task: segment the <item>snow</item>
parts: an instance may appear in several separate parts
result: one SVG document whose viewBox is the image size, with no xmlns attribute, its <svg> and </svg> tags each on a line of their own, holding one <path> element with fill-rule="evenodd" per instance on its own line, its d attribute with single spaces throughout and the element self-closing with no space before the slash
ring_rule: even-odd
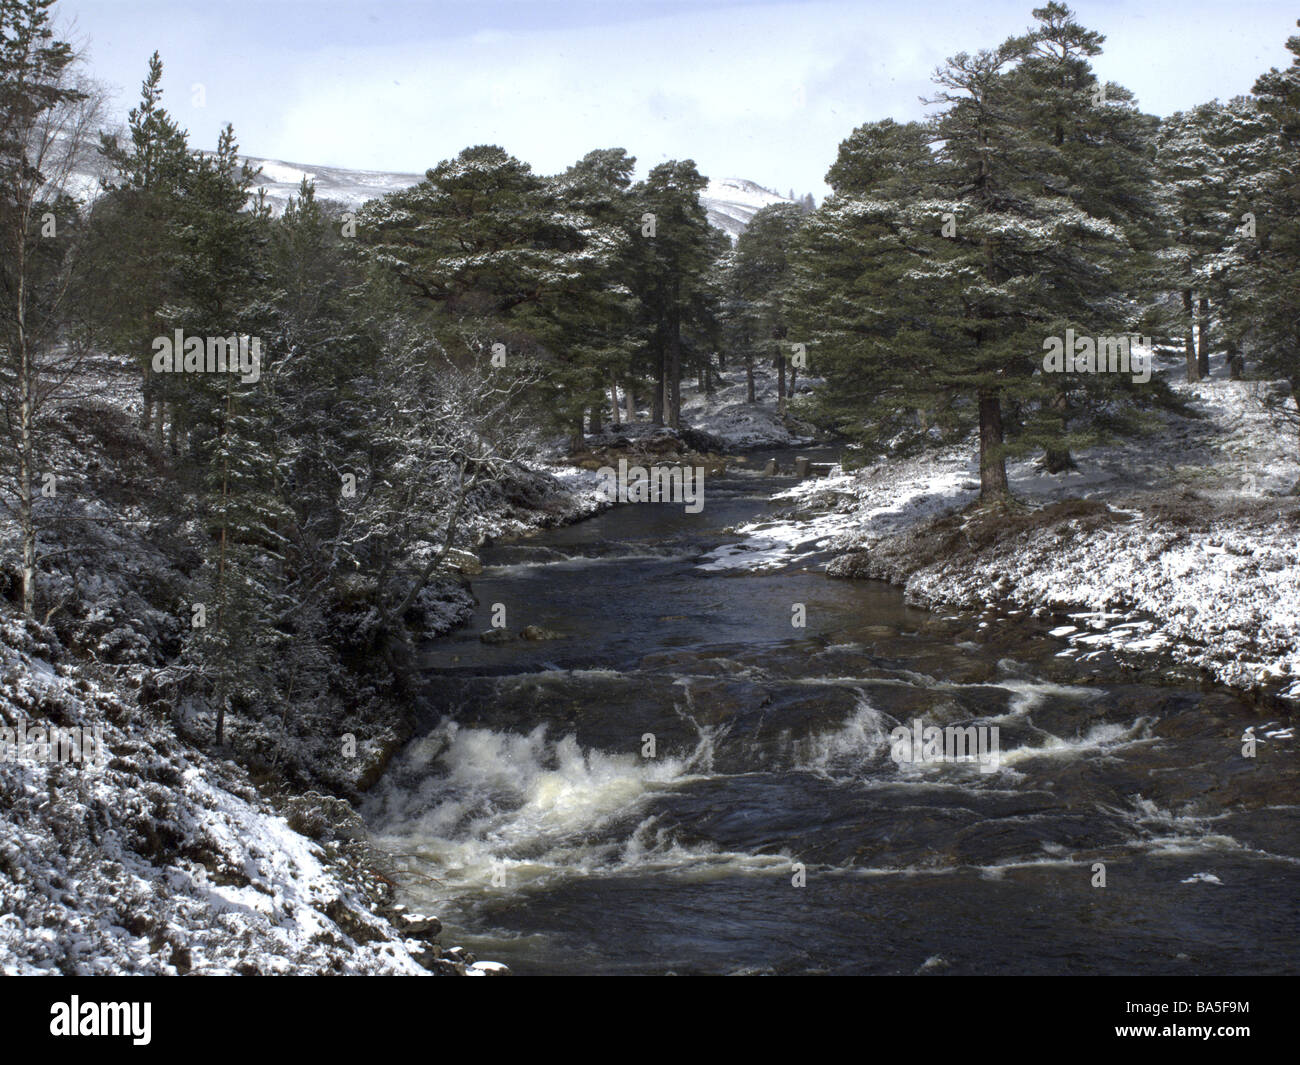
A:
<svg viewBox="0 0 1300 1065">
<path fill-rule="evenodd" d="M 774 497 L 787 505 L 787 517 L 740 526 L 741 542 L 720 548 L 702 562 L 703 569 L 772 570 L 829 550 L 844 553 L 827 565 L 833 575 L 884 577 L 903 584 L 909 601 L 926 607 L 980 609 L 993 604 L 1041 616 L 1070 615 L 1051 632 L 1068 643 L 1061 655 L 1161 654 L 1230 686 L 1300 698 L 1300 516 L 1288 493 L 1300 477 L 1294 427 L 1270 401 L 1284 396 L 1281 383 L 1227 380 L 1221 357 L 1212 362 L 1212 378 L 1193 385 L 1178 381 L 1183 360 L 1157 357 L 1155 366 L 1199 416 L 1165 415 L 1154 436 L 1077 454 L 1078 472 L 1048 476 L 1030 460 L 1008 463 L 1013 494 L 1044 517 L 979 548 L 920 559 L 899 546 L 938 519 L 959 514 L 979 499 L 974 442 L 912 458 L 883 460 L 865 469 L 806 481 Z M 1096 503 L 1085 516 L 1071 517 L 1066 502 L 1074 498 Z M 1062 503 L 1061 519 L 1052 519 L 1051 503 Z"/>
<path fill-rule="evenodd" d="M 260 972 L 425 974 L 363 892 L 321 846 L 297 833 L 258 796 L 242 772 L 192 749 L 112 684 L 68 663 L 52 664 L 20 648 L 32 635 L 10 619 L 0 637 L 0 717 L 8 724 L 56 705 L 63 724 L 102 724 L 112 758 L 107 766 L 25 760 L 0 761 L 0 796 L 6 815 L 0 822 L 0 970 L 8 974 L 148 974 Z"/>
<path fill-rule="evenodd" d="M 682 387 L 682 418 L 692 427 L 718 438 L 732 451 L 760 448 L 790 447 L 810 443 L 814 437 L 814 430 L 789 415 L 782 415 L 777 408 L 777 376 L 767 365 L 755 366 L 755 403 L 748 403 L 745 369 L 734 357 L 727 371 L 721 375 L 722 382 L 711 395 L 699 389 L 694 382 L 684 381 Z M 817 383 L 817 379 L 799 377 L 796 386 L 798 392 L 804 392 Z"/>
<path fill-rule="evenodd" d="M 234 713 L 227 717 L 227 741 L 241 757 L 273 750 L 284 787 L 261 793 L 242 765 L 206 754 L 212 722 L 150 694 L 185 618 L 171 606 L 183 595 L 185 546 L 203 531 L 193 520 L 159 533 L 159 509 L 175 491 L 150 458 L 153 448 L 140 432 L 138 373 L 114 360 L 93 355 L 70 384 L 51 450 L 60 490 L 45 506 L 65 521 L 46 523 L 42 544 L 56 561 L 42 576 L 58 607 L 54 629 L 20 619 L 0 603 L 0 726 L 100 730 L 110 756 L 104 765 L 11 757 L 0 764 L 0 970 L 14 974 L 338 973 L 499 975 L 502 966 L 458 954 L 397 928 L 386 857 L 371 848 L 359 817 L 346 801 L 304 787 L 346 794 L 401 741 L 399 722 L 406 708 L 378 697 L 298 712 L 288 733 L 279 724 Z M 534 462 L 515 466 L 507 483 L 487 484 L 467 502 L 462 543 L 572 521 L 609 506 L 593 473 Z M 419 599 L 427 636 L 449 631 L 472 609 L 472 594 L 449 576 L 432 584 Z M 0 521 L 0 541 L 9 557 L 17 557 L 15 523 Z M 356 734 L 358 757 L 341 757 L 338 736 Z"/>
<path fill-rule="evenodd" d="M 289 198 L 296 195 L 303 176 L 316 183 L 317 199 L 335 201 L 349 207 L 357 207 L 369 200 L 415 185 L 425 178 L 423 174 L 354 170 L 340 167 L 293 163 L 253 157 L 242 157 L 250 164 L 263 170 L 255 185 L 265 190 L 268 202 L 277 213 L 283 210 Z M 699 197 L 711 224 L 725 232 L 734 242 L 760 208 L 774 204 L 792 202 L 786 197 L 765 189 L 751 181 L 737 178 L 712 179 Z"/>
<path fill-rule="evenodd" d="M 743 178 L 710 179 L 700 199 L 705 208 L 711 224 L 727 233 L 733 241 L 742 233 L 757 212 L 763 208 L 776 204 L 794 202 Z"/>
</svg>

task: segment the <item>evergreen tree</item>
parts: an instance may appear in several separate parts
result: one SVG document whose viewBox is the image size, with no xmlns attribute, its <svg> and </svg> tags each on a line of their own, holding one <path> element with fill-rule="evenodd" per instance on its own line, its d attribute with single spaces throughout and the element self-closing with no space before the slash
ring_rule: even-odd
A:
<svg viewBox="0 0 1300 1065">
<path fill-rule="evenodd" d="M 359 234 L 370 262 L 396 278 L 431 324 L 441 348 L 461 367 L 477 361 L 499 368 L 503 376 L 526 374 L 548 393 L 544 409 L 559 424 L 575 425 L 584 409 L 597 403 L 609 360 L 617 360 L 617 337 L 604 331 L 604 323 L 617 314 L 618 292 L 603 291 L 600 275 L 617 254 L 617 237 L 609 222 L 601 222 L 566 202 L 566 195 L 591 195 L 593 211 L 602 197 L 618 196 L 619 162 L 612 158 L 597 162 L 571 179 L 546 179 L 533 174 L 530 167 L 494 146 L 477 146 L 428 171 L 422 183 L 366 205 L 358 219 Z M 545 387 L 534 367 L 546 367 Z"/>
<path fill-rule="evenodd" d="M 629 256 L 629 278 L 647 336 L 646 353 L 653 382 L 652 421 L 679 427 L 681 406 L 680 386 L 684 362 L 694 350 L 696 358 L 707 357 L 710 337 L 716 335 L 718 291 L 710 284 L 711 268 L 724 251 L 724 238 L 711 226 L 698 196 L 708 184 L 691 160 L 671 161 L 655 166 L 645 180 L 632 190 L 636 206 L 630 227 L 634 234 Z"/>
<path fill-rule="evenodd" d="M 105 192 L 92 206 L 88 242 L 91 253 L 78 299 L 85 308 L 97 341 L 107 351 L 138 362 L 141 372 L 143 401 L 142 424 L 148 430 L 152 424 L 162 445 L 168 379 L 150 372 L 151 343 L 162 327 L 158 312 L 169 299 L 174 299 L 178 249 L 176 242 L 180 198 L 195 165 L 187 144 L 187 135 L 161 105 L 163 64 L 155 51 L 142 85 L 140 102 L 129 114 L 129 143 L 124 145 L 116 134 L 101 134 L 100 155 L 111 169 L 103 183 Z"/>
<path fill-rule="evenodd" d="M 1120 88 L 1108 85 L 1103 114 L 1091 113 L 1094 84 L 1085 62 L 1101 39 L 1075 25 L 1067 9 L 1053 3 L 1036 11 L 1040 27 L 995 49 L 956 56 L 935 74 L 943 110 L 924 130 L 883 122 L 862 129 L 846 142 L 827 180 L 837 192 L 809 221 L 796 266 L 792 302 L 818 373 L 828 378 L 823 413 L 879 446 L 934 429 L 959 429 L 971 417 L 979 427 L 981 495 L 986 502 L 1009 498 L 1004 456 L 1037 447 L 1059 456 L 1075 445 L 1092 443 L 1133 397 L 1129 376 L 1101 373 L 1069 379 L 1041 372 L 1044 343 L 1070 329 L 1088 337 L 1128 331 L 1136 317 L 1137 299 L 1124 299 L 1122 288 L 1142 275 L 1124 262 L 1155 240 L 1143 132 L 1147 125 Z M 931 157 L 925 141 L 939 145 Z"/>
<path fill-rule="evenodd" d="M 575 428 L 575 445 L 581 446 L 583 409 L 590 409 L 590 429 L 598 431 L 608 388 L 613 420 L 619 419 L 617 399 L 619 378 L 631 384 L 636 376 L 632 360 L 641 340 L 633 297 L 627 284 L 630 237 L 625 224 L 631 209 L 630 186 L 635 159 L 619 148 L 591 151 L 551 183 L 556 210 L 572 216 L 581 238 L 582 257 L 567 299 L 560 303 L 557 316 L 564 336 L 559 345 L 563 358 L 552 359 L 547 373 L 548 403 L 565 425 Z"/>
<path fill-rule="evenodd" d="M 1224 105 L 1217 101 L 1171 115 L 1161 123 L 1157 141 L 1161 191 L 1170 225 L 1170 244 L 1163 257 L 1162 286 L 1178 294 L 1170 315 L 1172 331 L 1183 336 L 1189 382 L 1209 376 L 1209 352 L 1215 335 L 1228 352 L 1232 374 L 1240 375 L 1241 348 L 1253 330 L 1251 310 L 1237 297 L 1244 284 L 1245 257 L 1251 255 L 1251 245 L 1240 240 L 1249 227 L 1244 220 L 1258 195 L 1260 170 L 1276 146 L 1267 119 L 1251 99 L 1237 98 Z"/>
<path fill-rule="evenodd" d="M 1285 45 L 1295 58 L 1285 70 L 1272 69 L 1257 80 L 1253 90 L 1262 112 L 1272 121 L 1277 149 L 1262 177 L 1257 215 L 1257 238 L 1251 286 L 1251 304 L 1258 321 L 1258 354 L 1263 372 L 1289 381 L 1292 397 L 1300 412 L 1300 284 L 1296 284 L 1300 273 L 1300 35 L 1292 35 Z"/>
<path fill-rule="evenodd" d="M 275 622 L 285 608 L 278 578 L 283 566 L 283 525 L 289 514 L 276 489 L 282 474 L 268 361 L 262 357 L 258 372 L 246 376 L 233 370 L 173 373 L 173 428 L 179 426 L 183 453 L 193 471 L 202 502 L 208 547 L 193 596 L 203 606 L 204 626 L 193 628 L 185 655 L 196 670 L 196 692 L 215 712 L 216 743 L 224 742 L 224 717 L 233 704 L 252 702 L 284 639 Z M 262 335 L 270 320 L 264 261 L 269 220 L 266 212 L 249 203 L 256 172 L 240 160 L 232 128 L 222 130 L 215 152 L 197 157 L 186 182 L 177 214 L 177 298 L 160 309 L 170 337 L 180 330 L 187 344 L 201 343 L 205 353 L 225 346 L 229 362 L 240 349 L 265 353 Z"/>
<path fill-rule="evenodd" d="M 1105 37 L 1078 24 L 1068 6 L 1053 1 L 1033 12 L 1040 23 L 1023 38 L 1025 57 L 1011 73 L 1027 168 L 1028 189 L 1070 203 L 1090 217 L 1115 226 L 1123 236 L 1120 242 L 1094 241 L 1059 272 L 1054 294 L 1057 313 L 1091 325 L 1078 331 L 1106 335 L 1135 330 L 1149 294 L 1151 273 L 1162 228 L 1154 181 L 1154 118 L 1140 113 L 1130 92 L 1114 83 L 1100 84 L 1089 61 L 1101 52 Z M 1113 382 L 1108 377 L 1065 376 L 1045 412 L 1054 434 L 1066 442 L 1072 433 L 1080 442 L 1098 439 L 1086 426 L 1106 420 L 1113 407 Z M 1067 445 L 1045 447 L 1044 466 L 1051 473 L 1074 467 Z"/>
<path fill-rule="evenodd" d="M 505 343 L 510 357 L 538 356 L 557 338 L 555 311 L 568 283 L 578 278 L 581 220 L 556 215 L 546 181 L 532 172 L 530 167 L 495 146 L 471 147 L 427 172 L 423 182 L 366 205 L 358 218 L 358 231 L 372 261 L 388 269 L 442 324 L 443 340 L 457 357 L 486 358 L 493 343 Z"/>
<path fill-rule="evenodd" d="M 778 369 L 778 402 L 783 406 L 787 395 L 786 373 L 790 355 L 787 342 L 789 334 L 785 298 L 790 276 L 790 250 L 804 217 L 803 209 L 794 204 L 775 204 L 758 211 L 736 242 L 730 278 L 730 327 L 733 338 L 738 341 L 747 370 L 748 401 L 753 402 L 753 369 L 755 357 L 765 358 Z"/>
<path fill-rule="evenodd" d="M 73 369 L 64 326 L 78 243 L 76 204 L 67 189 L 98 102 L 76 83 L 72 46 L 56 38 L 49 19 L 52 0 L 6 0 L 0 4 L 0 408 L 4 415 L 6 459 L 2 464 L 6 480 L 12 479 L 12 496 L 3 501 L 16 517 L 21 539 L 21 610 L 30 617 L 35 607 L 38 535 L 34 485 L 43 459 L 38 444 L 44 410 Z"/>
</svg>

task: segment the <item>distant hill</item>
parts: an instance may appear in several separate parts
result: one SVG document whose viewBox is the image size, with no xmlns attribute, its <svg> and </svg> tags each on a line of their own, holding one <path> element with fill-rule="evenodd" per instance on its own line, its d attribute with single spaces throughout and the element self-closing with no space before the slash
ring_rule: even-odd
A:
<svg viewBox="0 0 1300 1065">
<path fill-rule="evenodd" d="M 415 184 L 423 179 L 423 174 L 356 170 L 251 157 L 246 157 L 248 162 L 263 169 L 257 185 L 265 189 L 267 198 L 277 212 L 283 208 L 290 196 L 295 194 L 304 176 L 314 181 L 318 198 L 331 200 L 355 207 L 366 201 Z M 734 239 L 741 233 L 758 210 L 771 204 L 792 202 L 787 198 L 746 179 L 725 178 L 711 180 L 701 199 L 707 210 L 710 222 Z"/>
</svg>

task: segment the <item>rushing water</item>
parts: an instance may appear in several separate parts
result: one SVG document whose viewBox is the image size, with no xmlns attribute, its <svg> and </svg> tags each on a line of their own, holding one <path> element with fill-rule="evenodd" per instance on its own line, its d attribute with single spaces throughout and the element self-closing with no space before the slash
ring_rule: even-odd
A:
<svg viewBox="0 0 1300 1065">
<path fill-rule="evenodd" d="M 708 480 L 702 514 L 666 504 L 622 506 L 581 524 L 486 551 L 476 621 L 428 648 L 428 703 L 423 731 L 401 754 L 364 809 L 377 839 L 395 855 L 410 903 L 442 915 L 446 939 L 522 973 L 919 973 L 1295 973 L 1300 909 L 1300 775 L 1293 745 L 1264 712 L 1224 693 L 1142 682 L 1107 665 L 1062 660 L 1043 623 L 944 619 L 906 606 L 897 588 L 823 577 L 812 558 L 773 572 L 740 575 L 703 568 L 735 523 L 762 517 L 776 481 L 738 473 Z M 920 719 L 927 725 L 997 725 L 1002 758 L 993 773 L 968 763 L 897 763 L 891 756 L 890 729 Z M 563 640 L 484 644 L 496 603 L 513 631 L 534 624 L 566 634 Z M 1240 737 L 1252 725 L 1262 739 L 1255 758 L 1243 758 Z M 804 604 L 807 627 L 792 627 L 793 604 Z"/>
</svg>

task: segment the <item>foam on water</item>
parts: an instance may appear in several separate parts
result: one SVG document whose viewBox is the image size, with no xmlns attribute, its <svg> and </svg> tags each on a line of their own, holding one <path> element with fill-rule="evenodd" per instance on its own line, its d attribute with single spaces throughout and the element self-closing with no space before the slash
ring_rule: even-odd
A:
<svg viewBox="0 0 1300 1065">
<path fill-rule="evenodd" d="M 582 749 L 572 735 L 552 740 L 543 724 L 524 734 L 464 727 L 450 721 L 409 745 L 367 805 L 367 816 L 385 847 L 419 865 L 436 866 L 439 881 L 465 888 L 492 885 L 499 887 L 561 875 L 590 873 L 620 862 L 619 833 L 604 834 L 605 828 L 633 816 L 656 794 L 708 774 L 712 759 L 713 731 L 701 728 L 697 745 L 689 754 L 642 759 L 638 754 Z"/>
<path fill-rule="evenodd" d="M 1029 759 L 1047 757 L 1071 757 L 1089 753 L 1112 750 L 1135 743 L 1149 742 L 1148 727 L 1150 723 L 1147 718 L 1140 718 L 1129 724 L 1110 722 L 1096 724 L 1081 736 L 1067 739 L 1048 734 L 1043 744 L 1036 746 L 1022 746 L 1001 752 L 999 762 L 1002 767 L 1010 767 Z"/>
</svg>

